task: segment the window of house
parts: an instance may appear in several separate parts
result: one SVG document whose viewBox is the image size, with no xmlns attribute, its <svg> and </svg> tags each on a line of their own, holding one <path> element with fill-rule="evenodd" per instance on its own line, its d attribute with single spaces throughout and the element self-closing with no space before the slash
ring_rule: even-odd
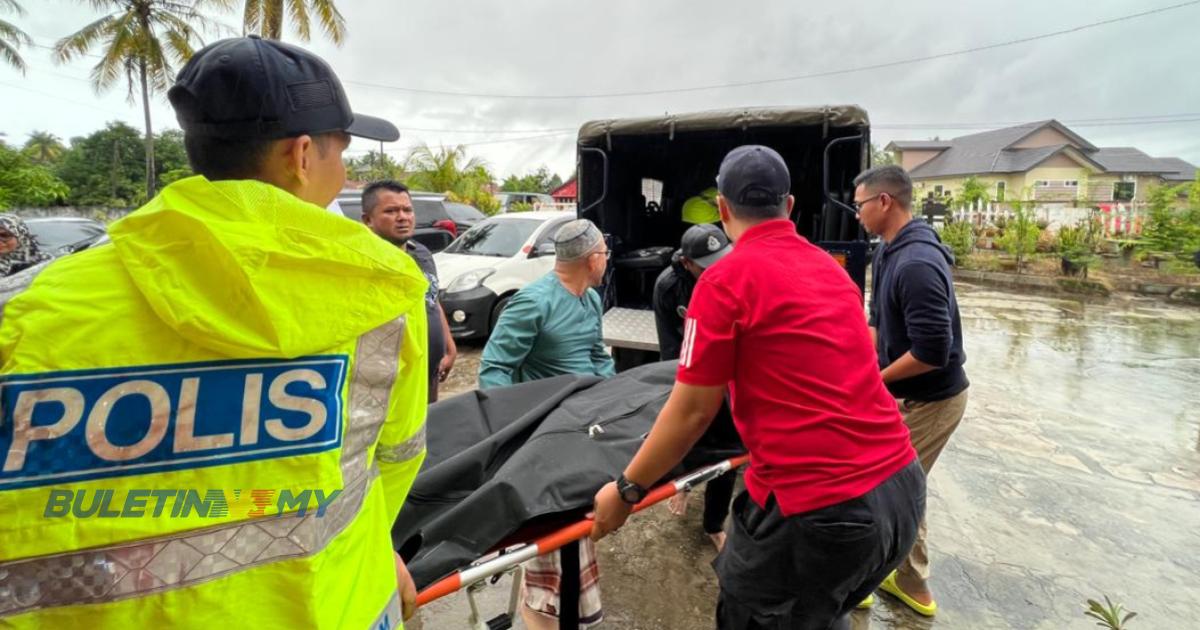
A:
<svg viewBox="0 0 1200 630">
<path fill-rule="evenodd" d="M 1078 187 L 1079 182 L 1077 181 L 1079 180 L 1066 180 L 1062 183 L 1068 187 Z"/>
<path fill-rule="evenodd" d="M 944 193 L 944 189 L 942 185 L 935 185 L 934 190 L 934 194 L 939 197 L 943 195 Z"/>
<path fill-rule="evenodd" d="M 1002 203 L 1005 199 L 1005 195 L 1006 183 L 1002 181 L 996 183 L 996 200 Z"/>
<path fill-rule="evenodd" d="M 1133 200 L 1136 194 L 1136 181 L 1122 181 L 1113 183 L 1113 201 L 1128 202 Z"/>
</svg>

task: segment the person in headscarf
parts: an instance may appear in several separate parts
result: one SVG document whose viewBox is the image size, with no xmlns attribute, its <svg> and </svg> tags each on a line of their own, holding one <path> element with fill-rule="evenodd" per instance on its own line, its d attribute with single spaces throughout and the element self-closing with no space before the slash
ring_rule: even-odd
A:
<svg viewBox="0 0 1200 630">
<path fill-rule="evenodd" d="M 15 214 L 3 213 L 0 217 L 0 277 L 5 277 L 51 259 L 52 255 L 42 252 L 36 240 L 23 220 Z"/>
</svg>

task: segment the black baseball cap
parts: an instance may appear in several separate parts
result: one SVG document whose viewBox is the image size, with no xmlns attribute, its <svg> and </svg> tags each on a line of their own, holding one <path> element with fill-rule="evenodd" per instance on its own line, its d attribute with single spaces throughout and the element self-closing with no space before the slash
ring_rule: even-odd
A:
<svg viewBox="0 0 1200 630">
<path fill-rule="evenodd" d="M 781 155 L 771 148 L 760 145 L 744 145 L 729 152 L 721 163 L 717 178 L 718 190 L 724 198 L 737 205 L 744 206 L 774 206 L 782 203 L 789 194 L 791 182 L 787 166 Z"/>
<path fill-rule="evenodd" d="M 296 46 L 252 36 L 217 41 L 196 52 L 180 72 L 168 95 L 180 125 L 189 134 L 226 139 L 279 139 L 341 130 L 353 136 L 388 142 L 399 139 L 399 131 L 393 124 L 380 118 L 353 113 L 342 85 L 330 66 L 318 56 Z"/>
<path fill-rule="evenodd" d="M 708 268 L 733 250 L 726 234 L 719 228 L 710 224 L 691 226 L 684 234 L 681 240 L 681 254 L 703 268 Z"/>
</svg>

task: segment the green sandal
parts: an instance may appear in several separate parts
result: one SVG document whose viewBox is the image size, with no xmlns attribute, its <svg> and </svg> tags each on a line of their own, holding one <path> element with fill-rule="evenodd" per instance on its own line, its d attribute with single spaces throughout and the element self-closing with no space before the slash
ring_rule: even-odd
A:
<svg viewBox="0 0 1200 630">
<path fill-rule="evenodd" d="M 931 617 L 935 615 L 937 610 L 937 603 L 934 601 L 927 605 L 920 603 L 899 588 L 896 582 L 896 573 L 894 570 L 883 582 L 880 587 L 883 591 L 892 595 L 899 599 L 910 608 L 919 614 L 926 617 Z"/>
</svg>

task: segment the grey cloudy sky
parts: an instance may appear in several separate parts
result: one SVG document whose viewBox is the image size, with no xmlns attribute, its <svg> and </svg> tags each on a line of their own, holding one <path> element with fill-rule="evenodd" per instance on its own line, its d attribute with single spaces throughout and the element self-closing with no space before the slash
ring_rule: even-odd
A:
<svg viewBox="0 0 1200 630">
<path fill-rule="evenodd" d="M 1200 77 L 1195 24 L 1200 23 L 1200 4 L 1038 41 L 891 68 L 773 84 L 637 97 L 545 100 L 446 96 L 367 86 L 363 83 L 438 91 L 495 94 L 575 95 L 668 89 L 777 78 L 863 66 L 965 49 L 1057 31 L 1186 1 L 1016 0 L 983 3 L 946 0 L 777 1 L 623 0 L 589 1 L 341 0 L 349 35 L 340 49 L 319 39 L 309 45 L 341 75 L 355 110 L 389 118 L 404 130 L 402 140 L 386 148 L 397 155 L 415 143 L 468 144 L 470 154 L 483 156 L 499 175 L 528 171 L 543 163 L 565 176 L 574 166 L 574 132 L 545 137 L 557 129 L 575 129 L 588 119 L 673 113 L 741 106 L 859 103 L 871 114 L 874 140 L 946 138 L 975 131 L 954 126 L 979 123 L 1014 123 L 1056 117 L 1099 146 L 1134 146 L 1156 156 L 1178 156 L 1200 165 Z M 141 108 L 125 101 L 123 87 L 97 96 L 86 81 L 93 58 L 57 67 L 44 47 L 22 51 L 30 67 L 27 76 L 0 67 L 0 128 L 9 143 L 22 143 L 31 130 L 47 130 L 64 138 L 85 134 L 116 118 L 141 128 Z M 43 46 L 99 17 L 86 1 L 23 0 L 27 16 L 0 15 L 22 27 Z M 160 97 L 153 109 L 156 129 L 176 126 L 170 107 Z M 1182 122 L 1146 124 L 1145 117 L 1193 113 Z M 230 26 L 238 25 L 238 13 L 215 16 Z M 361 152 L 378 145 L 356 140 L 352 150 Z M 419 130 L 489 130 L 475 133 Z"/>
</svg>

